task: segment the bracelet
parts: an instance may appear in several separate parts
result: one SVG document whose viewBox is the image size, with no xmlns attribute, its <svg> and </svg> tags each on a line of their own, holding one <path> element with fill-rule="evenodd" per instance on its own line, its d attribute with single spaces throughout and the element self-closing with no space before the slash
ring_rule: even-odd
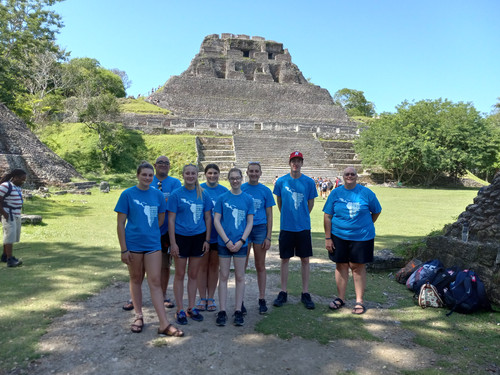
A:
<svg viewBox="0 0 500 375">
<path fill-rule="evenodd" d="M 211 243 L 207 240 L 203 241 L 209 244 Z"/>
<path fill-rule="evenodd" d="M 325 240 L 331 240 L 333 238 L 329 237 L 331 238 L 325 238 Z"/>
<path fill-rule="evenodd" d="M 128 250 L 124 250 L 126 251 L 121 251 L 122 254 L 128 252 Z"/>
<path fill-rule="evenodd" d="M 229 238 L 227 242 L 225 242 L 225 245 L 229 243 L 230 241 L 230 240 Z"/>
<path fill-rule="evenodd" d="M 266 237 L 267 240 L 271 242 L 271 238 Z"/>
</svg>

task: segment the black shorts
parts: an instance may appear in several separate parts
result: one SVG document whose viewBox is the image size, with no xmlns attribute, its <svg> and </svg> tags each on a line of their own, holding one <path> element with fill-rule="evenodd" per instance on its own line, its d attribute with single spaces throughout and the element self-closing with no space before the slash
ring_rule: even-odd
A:
<svg viewBox="0 0 500 375">
<path fill-rule="evenodd" d="M 201 257 L 203 254 L 203 245 L 206 237 L 206 233 L 204 232 L 198 235 L 188 236 L 184 236 L 176 233 L 175 236 L 176 242 L 179 248 L 179 257 L 183 258 L 194 257 Z"/>
<path fill-rule="evenodd" d="M 161 240 L 162 252 L 165 253 L 169 253 L 170 242 L 168 230 L 165 234 L 161 235 Z"/>
<path fill-rule="evenodd" d="M 355 263 L 364 264 L 373 262 L 374 254 L 374 239 L 363 241 L 344 240 L 333 235 L 331 235 L 335 248 L 334 253 L 328 253 L 329 257 L 333 262 L 340 263 Z"/>
<path fill-rule="evenodd" d="M 301 258 L 305 258 L 309 257 L 313 255 L 312 250 L 311 234 L 310 230 L 306 230 L 298 232 L 294 232 L 281 230 L 279 236 L 279 243 L 280 259 L 289 259 L 295 255 Z"/>
<path fill-rule="evenodd" d="M 218 243 L 216 242 L 214 243 L 210 243 L 209 245 L 210 247 L 209 246 L 210 251 L 218 251 Z"/>
</svg>

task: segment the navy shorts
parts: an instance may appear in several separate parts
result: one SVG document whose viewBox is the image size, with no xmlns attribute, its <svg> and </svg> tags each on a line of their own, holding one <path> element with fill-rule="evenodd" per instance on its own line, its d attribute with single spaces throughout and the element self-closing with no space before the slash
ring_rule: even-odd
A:
<svg viewBox="0 0 500 375">
<path fill-rule="evenodd" d="M 184 236 L 176 233 L 175 236 L 176 242 L 179 248 L 179 257 L 182 258 L 195 257 L 199 257 L 203 256 L 203 247 L 206 236 L 205 231 L 203 233 L 191 236 Z"/>
<path fill-rule="evenodd" d="M 245 245 L 244 247 L 240 248 L 240 250 L 239 251 L 235 253 L 230 251 L 229 250 L 228 248 L 224 246 L 218 245 L 218 254 L 220 258 L 241 257 L 245 257 L 246 258 L 248 251 L 248 246 Z"/>
<path fill-rule="evenodd" d="M 281 230 L 279 236 L 279 250 L 281 259 L 289 259 L 295 255 L 301 258 L 305 258 L 309 257 L 313 255 L 312 248 L 311 231 L 307 230 L 296 232 L 287 231 Z"/>
<path fill-rule="evenodd" d="M 259 245 L 263 243 L 266 238 L 267 232 L 267 223 L 264 224 L 254 225 L 250 234 L 248 237 L 247 242 L 250 243 L 254 243 Z"/>
<path fill-rule="evenodd" d="M 345 240 L 335 236 L 332 234 L 332 238 L 335 248 L 333 254 L 329 252 L 328 254 L 330 259 L 334 262 L 339 263 L 355 263 L 364 264 L 373 262 L 374 256 L 374 239 L 363 241 Z"/>
</svg>

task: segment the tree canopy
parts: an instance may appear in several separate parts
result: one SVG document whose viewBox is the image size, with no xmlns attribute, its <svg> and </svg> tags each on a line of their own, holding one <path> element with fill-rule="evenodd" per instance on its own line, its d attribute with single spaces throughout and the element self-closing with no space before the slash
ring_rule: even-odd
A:
<svg viewBox="0 0 500 375">
<path fill-rule="evenodd" d="M 336 103 L 343 106 L 349 116 L 358 116 L 373 117 L 375 114 L 375 107 L 373 103 L 368 101 L 365 97 L 363 91 L 353 90 L 354 89 L 343 88 L 335 93 L 333 98 Z"/>
<path fill-rule="evenodd" d="M 414 103 L 403 102 L 394 114 L 386 113 L 382 114 L 379 119 L 373 119 L 362 132 L 355 146 L 365 165 L 379 166 L 391 172 L 398 181 L 417 183 L 430 184 L 444 174 L 451 176 L 461 176 L 468 170 L 488 176 L 499 160 L 498 150 L 500 146 L 498 133 L 479 113 L 470 103 L 453 103 L 447 100 L 437 100 L 424 100 Z"/>
</svg>

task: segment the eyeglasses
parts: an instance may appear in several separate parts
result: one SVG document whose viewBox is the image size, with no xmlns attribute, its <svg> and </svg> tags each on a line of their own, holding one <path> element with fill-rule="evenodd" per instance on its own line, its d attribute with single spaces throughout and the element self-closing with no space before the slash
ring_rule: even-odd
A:
<svg viewBox="0 0 500 375">
<path fill-rule="evenodd" d="M 229 178 L 229 181 L 234 182 L 242 180 L 242 177 L 233 177 Z"/>
<path fill-rule="evenodd" d="M 352 176 L 352 177 L 356 176 L 356 173 L 344 173 L 344 176 Z"/>
<path fill-rule="evenodd" d="M 166 161 L 157 161 L 156 164 L 161 165 L 170 165 L 170 162 Z"/>
</svg>

